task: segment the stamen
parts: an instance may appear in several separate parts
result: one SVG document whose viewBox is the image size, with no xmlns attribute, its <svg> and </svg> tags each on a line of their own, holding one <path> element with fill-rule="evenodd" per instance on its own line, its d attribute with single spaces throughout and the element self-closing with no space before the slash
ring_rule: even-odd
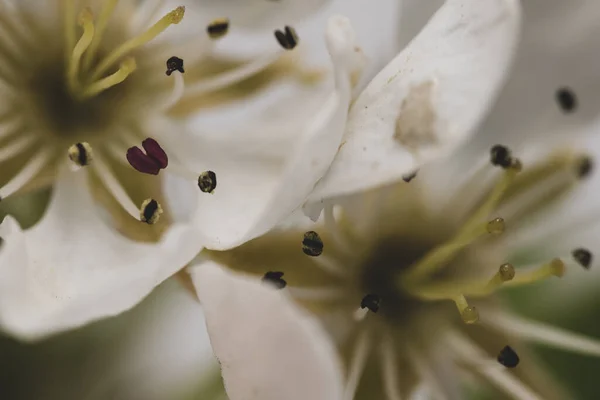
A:
<svg viewBox="0 0 600 400">
<path fill-rule="evenodd" d="M 161 214 L 163 213 L 163 209 L 157 201 L 153 199 L 146 199 L 141 205 L 139 213 L 140 217 L 140 221 L 149 224 L 153 224 L 157 223 L 159 219 Z"/>
<path fill-rule="evenodd" d="M 175 74 L 174 78 L 174 83 L 172 91 L 169 97 L 160 106 L 161 109 L 167 111 L 177 104 L 183 96 L 185 92 L 185 83 L 182 74 Z"/>
<path fill-rule="evenodd" d="M 511 153 L 509 149 L 501 145 L 494 145 L 491 150 L 491 160 L 492 165 L 499 166 L 503 168 L 508 168 L 512 165 L 512 160 Z"/>
<path fill-rule="evenodd" d="M 103 6 L 98 19 L 96 23 L 96 27 L 95 34 L 91 43 L 87 51 L 84 56 L 83 63 L 83 69 L 85 70 L 89 69 L 90 64 L 95 56 L 96 52 L 101 41 L 102 36 L 108 24 L 108 22 L 119 0 L 103 0 Z"/>
<path fill-rule="evenodd" d="M 95 170 L 99 178 L 103 184 L 116 201 L 120 204 L 123 209 L 135 219 L 138 220 L 139 211 L 138 207 L 133 202 L 114 175 L 100 157 L 96 157 L 94 164 Z"/>
<path fill-rule="evenodd" d="M 166 71 L 166 75 L 169 76 L 175 71 L 179 71 L 180 73 L 184 73 L 184 63 L 183 59 L 173 56 L 168 59 L 166 63 L 167 70 Z"/>
<path fill-rule="evenodd" d="M 68 153 L 69 158 L 76 166 L 81 167 L 89 165 L 93 159 L 93 154 L 91 146 L 86 142 L 81 142 L 73 145 L 69 148 Z"/>
<path fill-rule="evenodd" d="M 10 196 L 22 188 L 38 174 L 48 162 L 51 154 L 52 154 L 52 150 L 48 149 L 42 149 L 30 159 L 24 168 L 19 171 L 16 175 L 0 189 L 0 201 Z"/>
<path fill-rule="evenodd" d="M 289 50 L 294 49 L 297 45 L 299 40 L 295 29 L 289 26 L 285 26 L 284 31 L 278 30 L 275 31 L 274 34 L 278 42 L 284 49 Z"/>
<path fill-rule="evenodd" d="M 460 294 L 453 299 L 457 307 L 463 321 L 467 324 L 473 324 L 479 322 L 479 315 L 478 310 L 474 307 L 469 305 L 465 297 Z"/>
<path fill-rule="evenodd" d="M 505 283 L 505 286 L 519 286 L 534 283 L 552 276 L 561 277 L 565 274 L 565 264 L 560 258 L 556 258 L 537 268 L 525 270 L 519 270 L 511 281 Z"/>
<path fill-rule="evenodd" d="M 461 230 L 458 235 L 446 243 L 433 249 L 425 256 L 401 275 L 399 282 L 402 287 L 410 292 L 414 289 L 414 284 L 418 281 L 434 273 L 442 268 L 460 251 L 465 247 L 471 244 L 479 238 L 488 234 L 501 234 L 504 230 L 504 220 L 501 218 L 496 218 L 483 224 L 480 224 L 470 231 L 465 231 Z"/>
<path fill-rule="evenodd" d="M 314 257 L 319 256 L 322 254 L 324 246 L 323 242 L 318 233 L 314 231 L 309 231 L 304 234 L 302 245 L 302 250 L 304 254 Z"/>
<path fill-rule="evenodd" d="M 451 283 L 431 284 L 423 286 L 417 286 L 408 292 L 419 298 L 426 300 L 444 300 L 453 299 L 458 296 L 475 296 L 479 297 L 488 295 L 502 286 L 506 282 L 510 281 L 516 276 L 515 267 L 511 264 L 507 263 L 500 266 L 498 271 L 492 278 L 485 282 L 457 283 Z"/>
<path fill-rule="evenodd" d="M 577 263 L 586 269 L 590 269 L 590 268 L 592 261 L 592 253 L 588 250 L 583 248 L 579 248 L 572 251 L 572 255 L 574 259 L 575 259 Z"/>
<path fill-rule="evenodd" d="M 570 88 L 564 87 L 557 90 L 556 95 L 556 99 L 562 111 L 566 113 L 570 113 L 574 111 L 577 107 L 577 99 L 574 92 Z"/>
<path fill-rule="evenodd" d="M 63 24 L 64 22 L 64 31 L 66 46 L 65 44 L 66 54 L 66 59 L 69 63 L 72 53 L 72 49 L 74 48 L 75 44 L 76 31 L 73 22 L 76 19 L 75 2 L 74 0 L 62 0 L 60 4 L 62 8 L 61 13 L 64 17 Z"/>
<path fill-rule="evenodd" d="M 515 368 L 519 364 L 520 360 L 517 354 L 511 347 L 507 345 L 500 352 L 497 358 L 499 363 L 507 368 Z"/>
<path fill-rule="evenodd" d="M 67 74 L 67 79 L 69 87 L 72 93 L 77 93 L 79 88 L 79 80 L 80 63 L 81 57 L 92 41 L 94 36 L 94 31 L 93 16 L 92 12 L 89 8 L 85 8 L 80 14 L 78 18 L 78 23 L 83 29 L 83 34 L 73 49 L 72 55 L 69 60 Z"/>
<path fill-rule="evenodd" d="M 126 54 L 138 47 L 142 46 L 152 40 L 157 36 L 164 31 L 171 25 L 180 23 L 185 13 L 185 6 L 180 6 L 167 14 L 145 32 L 138 36 L 124 43 L 107 56 L 102 62 L 100 62 L 92 74 L 92 81 L 96 80 L 108 70 L 112 65 Z"/>
<path fill-rule="evenodd" d="M 591 157 L 587 156 L 582 158 L 578 161 L 577 166 L 577 170 L 576 168 L 578 178 L 582 179 L 586 178 L 590 175 L 593 170 L 593 160 Z"/>
<path fill-rule="evenodd" d="M 387 396 L 386 400 L 401 400 L 401 395 L 399 389 L 398 380 L 399 374 L 396 357 L 398 353 L 396 351 L 393 340 L 387 331 L 383 338 L 383 340 L 379 348 L 380 350 L 380 354 L 383 384 L 386 396 Z"/>
<path fill-rule="evenodd" d="M 213 171 L 205 171 L 200 174 L 197 182 L 198 186 L 202 192 L 212 194 L 216 188 L 217 184 L 217 180 L 216 175 Z"/>
<path fill-rule="evenodd" d="M 228 31 L 229 27 L 229 19 L 225 18 L 221 18 L 213 21 L 208 25 L 207 30 L 208 35 L 212 39 L 218 39 L 226 35 Z"/>
<path fill-rule="evenodd" d="M 269 284 L 273 285 L 276 289 L 282 289 L 286 287 L 287 283 L 282 277 L 283 277 L 284 273 L 282 272 L 275 272 L 269 271 L 263 276 L 262 281 Z"/>
<path fill-rule="evenodd" d="M 268 55 L 247 63 L 239 67 L 227 71 L 217 75 L 213 78 L 203 80 L 191 85 L 187 85 L 186 97 L 196 97 L 231 86 L 263 70 L 273 63 L 281 57 L 281 52 L 276 52 L 278 53 Z"/>
<path fill-rule="evenodd" d="M 167 167 L 168 163 L 168 158 L 165 151 L 162 148 L 153 138 L 147 138 L 142 142 L 142 146 L 146 152 L 145 154 L 136 146 L 131 147 L 127 150 L 126 157 L 130 165 L 135 169 L 140 172 L 153 175 L 158 175 L 159 171 Z"/>
<path fill-rule="evenodd" d="M 82 92 L 82 98 L 90 98 L 108 89 L 121 83 L 132 73 L 136 70 L 137 66 L 134 58 L 126 58 L 121 64 L 119 70 L 108 76 L 87 86 Z"/>
<path fill-rule="evenodd" d="M 349 365 L 348 377 L 344 391 L 343 400 L 353 400 L 365 366 L 370 349 L 370 343 L 368 339 L 368 335 L 366 331 L 360 332 L 353 350 L 353 355 Z"/>
<path fill-rule="evenodd" d="M 0 148 L 0 163 L 18 155 L 22 151 L 28 148 L 33 144 L 37 142 L 37 138 L 33 135 L 27 136 L 20 136 L 15 140 L 5 145 Z"/>
<path fill-rule="evenodd" d="M 361 306 L 360 304 L 361 309 L 367 309 L 373 313 L 377 313 L 379 310 L 381 300 L 380 296 L 379 296 L 375 294 L 366 294 L 361 301 Z"/>
</svg>

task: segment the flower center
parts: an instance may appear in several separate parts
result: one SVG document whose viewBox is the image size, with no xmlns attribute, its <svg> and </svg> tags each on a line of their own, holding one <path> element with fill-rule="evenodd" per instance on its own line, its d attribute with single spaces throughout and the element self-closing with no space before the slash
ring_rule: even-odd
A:
<svg viewBox="0 0 600 400">
<path fill-rule="evenodd" d="M 140 34 L 124 42 L 120 39 L 126 36 L 128 27 L 117 22 L 128 16 L 118 14 L 113 18 L 119 0 L 104 1 L 96 17 L 89 8 L 83 8 L 77 16 L 76 2 L 69 0 L 61 0 L 61 16 L 63 20 L 64 40 L 48 43 L 47 48 L 35 49 L 40 52 L 19 72 L 23 77 L 25 100 L 20 106 L 22 110 L 33 111 L 35 118 L 30 118 L 29 124 L 35 125 L 36 130 L 50 133 L 52 138 L 64 138 L 72 143 L 75 139 L 88 141 L 95 136 L 115 133 L 115 123 L 124 123 L 130 115 L 134 115 L 135 109 L 143 104 L 144 98 L 153 98 L 153 88 L 147 72 L 152 66 L 143 61 L 150 59 L 148 51 L 141 48 L 170 26 L 180 22 L 184 13 L 184 7 L 177 7 Z M 157 71 L 162 67 L 161 63 L 154 63 Z"/>
</svg>

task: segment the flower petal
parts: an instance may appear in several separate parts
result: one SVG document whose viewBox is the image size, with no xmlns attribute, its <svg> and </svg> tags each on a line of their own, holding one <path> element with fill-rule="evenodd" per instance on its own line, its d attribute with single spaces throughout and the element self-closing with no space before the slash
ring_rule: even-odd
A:
<svg viewBox="0 0 600 400">
<path fill-rule="evenodd" d="M 267 231 L 280 222 L 302 204 L 317 182 L 325 173 L 334 157 L 343 133 L 351 95 L 350 76 L 357 64 L 354 33 L 347 18 L 337 16 L 330 19 L 326 35 L 328 47 L 335 68 L 335 89 L 329 93 L 323 103 L 313 101 L 299 107 L 295 100 L 288 110 L 288 119 L 281 118 L 270 126 L 259 126 L 254 133 L 251 128 L 238 137 L 219 135 L 201 137 L 163 138 L 160 143 L 168 143 L 176 158 L 185 159 L 187 164 L 198 173 L 209 169 L 217 174 L 218 185 L 213 194 L 202 193 L 197 187 L 191 195 L 197 198 L 197 206 L 193 217 L 198 227 L 207 239 L 206 247 L 220 250 L 234 247 Z M 175 202 L 181 194 L 171 194 Z"/>
<path fill-rule="evenodd" d="M 397 180 L 422 164 L 450 152 L 474 133 L 502 85 L 512 57 L 519 31 L 520 11 L 517 0 L 448 0 L 433 17 L 423 30 L 369 85 L 354 104 L 350 112 L 345 136 L 340 150 L 329 171 L 311 196 L 310 201 L 318 202 L 324 198 L 346 194 Z"/>
<path fill-rule="evenodd" d="M 120 235 L 108 227 L 98 214 L 88 187 L 87 170 L 72 172 L 65 165 L 60 173 L 49 208 L 41 221 L 30 230 L 23 231 L 15 220 L 8 215 L 0 226 L 0 234 L 3 244 L 0 254 L 0 326 L 9 333 L 27 339 L 34 339 L 63 330 L 80 326 L 91 321 L 118 314 L 134 306 L 156 286 L 190 261 L 202 249 L 192 227 L 176 225 L 167 232 L 159 243 L 153 244 L 136 243 Z"/>
<path fill-rule="evenodd" d="M 292 301 L 281 292 L 261 283 L 257 280 L 233 274 L 212 261 L 191 269 L 192 277 L 204 309 L 210 338 L 215 353 L 220 362 L 227 392 L 231 400 L 306 400 L 333 400 L 341 398 L 342 385 L 341 366 L 333 346 L 318 323 L 294 305 Z"/>
<path fill-rule="evenodd" d="M 254 0 L 235 0 L 231 1 L 213 0 L 196 0 L 195 2 L 199 8 L 198 14 L 215 18 L 226 16 L 235 22 L 236 26 L 253 29 L 270 29 L 276 27 L 281 28 L 283 25 L 293 23 L 313 14 L 330 1 L 328 0 L 292 0 L 276 1 Z"/>
</svg>

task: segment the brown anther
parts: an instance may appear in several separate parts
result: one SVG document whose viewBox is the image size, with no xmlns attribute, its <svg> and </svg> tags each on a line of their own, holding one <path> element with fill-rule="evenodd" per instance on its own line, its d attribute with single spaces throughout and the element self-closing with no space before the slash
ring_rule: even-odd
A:
<svg viewBox="0 0 600 400">
<path fill-rule="evenodd" d="M 173 72 L 178 71 L 181 73 L 185 73 L 184 67 L 184 63 L 183 59 L 173 56 L 168 59 L 166 63 L 167 70 L 166 71 L 166 76 L 170 76 Z"/>
<path fill-rule="evenodd" d="M 574 250 L 573 250 L 571 254 L 578 264 L 582 266 L 583 268 L 588 269 L 590 268 L 592 261 L 593 257 L 591 252 L 589 250 L 582 248 L 578 248 Z"/>
<path fill-rule="evenodd" d="M 578 104 L 576 96 L 574 92 L 570 88 L 564 87 L 557 90 L 556 95 L 556 100 L 560 107 L 562 111 L 566 113 L 570 113 L 576 110 Z"/>
<path fill-rule="evenodd" d="M 501 265 L 499 269 L 499 273 L 501 278 L 504 282 L 509 281 L 513 279 L 515 275 L 515 269 L 513 265 L 509 263 L 504 263 L 506 264 Z"/>
<path fill-rule="evenodd" d="M 146 199 L 142 204 L 140 208 L 140 220 L 148 224 L 154 224 L 159 221 L 160 216 L 163 212 L 162 208 L 156 200 L 152 199 Z"/>
<path fill-rule="evenodd" d="M 361 301 L 361 306 L 360 304 L 361 309 L 365 309 L 366 307 L 370 311 L 374 313 L 376 313 L 379 311 L 381 299 L 379 295 L 373 294 L 366 294 Z"/>
<path fill-rule="evenodd" d="M 497 358 L 498 362 L 507 368 L 515 368 L 519 364 L 520 360 L 516 352 L 509 346 L 505 346 L 500 352 Z"/>
<path fill-rule="evenodd" d="M 324 245 L 322 240 L 317 232 L 313 231 L 309 231 L 304 234 L 302 245 L 302 251 L 307 255 L 315 257 L 321 255 L 323 251 Z"/>
<path fill-rule="evenodd" d="M 71 161 L 75 164 L 80 167 L 86 166 L 90 164 L 93 158 L 92 147 L 86 142 L 80 142 L 71 146 L 68 150 L 68 156 Z"/>
<path fill-rule="evenodd" d="M 577 162 L 576 167 L 576 169 L 577 177 L 581 179 L 589 176 L 593 170 L 593 161 L 591 157 L 583 157 Z"/>
<path fill-rule="evenodd" d="M 168 159 L 167 155 L 157 141 L 151 138 L 147 138 L 142 142 L 142 146 L 146 152 L 146 154 L 143 153 L 141 149 L 136 146 L 131 147 L 127 150 L 126 157 L 131 166 L 138 171 L 147 174 L 158 175 L 159 171 L 167 167 L 168 165 Z"/>
<path fill-rule="evenodd" d="M 213 21 L 208 25 L 207 30 L 209 37 L 213 39 L 217 39 L 222 37 L 227 34 L 229 27 L 229 19 L 225 18 L 221 18 Z"/>
<path fill-rule="evenodd" d="M 294 49 L 297 45 L 299 40 L 297 35 L 295 29 L 289 26 L 285 26 L 284 31 L 278 30 L 275 31 L 274 34 L 278 42 L 284 49 L 289 50 Z"/>
<path fill-rule="evenodd" d="M 216 188 L 217 184 L 217 180 L 216 175 L 213 171 L 205 171 L 200 174 L 197 182 L 198 186 L 202 192 L 207 193 L 213 193 Z"/>
<path fill-rule="evenodd" d="M 265 274 L 262 279 L 263 282 L 268 283 L 272 285 L 277 289 L 282 289 L 286 287 L 287 286 L 287 282 L 282 278 L 284 274 L 283 272 L 276 272 L 270 271 L 266 273 Z"/>
<path fill-rule="evenodd" d="M 507 168 L 511 167 L 513 161 L 512 159 L 510 150 L 506 147 L 501 145 L 496 145 L 491 148 L 490 153 L 490 160 L 493 166 L 499 166 L 503 168 Z"/>
</svg>

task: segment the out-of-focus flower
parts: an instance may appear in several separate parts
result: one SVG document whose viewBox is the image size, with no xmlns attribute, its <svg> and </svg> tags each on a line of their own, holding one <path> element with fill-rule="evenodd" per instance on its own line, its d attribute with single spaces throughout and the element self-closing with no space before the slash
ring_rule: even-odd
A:
<svg viewBox="0 0 600 400">
<path fill-rule="evenodd" d="M 185 25 L 184 6 L 175 6 L 163 15 L 158 12 L 164 1 L 146 2 L 53 0 L 42 4 L 36 1 L 11 1 L 2 3 L 0 85 L 4 100 L 0 119 L 2 176 L 0 197 L 4 198 L 35 188 L 53 186 L 53 196 L 43 219 L 31 229 L 24 231 L 12 217 L 7 217 L 0 227 L 4 247 L 0 255 L 0 325 L 4 331 L 26 338 L 35 338 L 122 312 L 137 303 L 158 284 L 181 268 L 205 245 L 225 246 L 262 233 L 303 202 L 308 192 L 328 167 L 341 136 L 350 98 L 350 77 L 358 54 L 345 23 L 331 25 L 328 33 L 331 55 L 338 77 L 338 87 L 321 111 L 319 123 L 297 124 L 297 145 L 284 153 L 288 159 L 279 172 L 271 169 L 272 159 L 247 151 L 249 142 L 256 146 L 267 143 L 260 126 L 247 127 L 243 138 L 222 134 L 191 135 L 187 119 L 178 117 L 197 111 L 211 94 L 264 71 L 294 49 L 299 39 L 293 28 L 281 28 L 275 38 L 270 31 L 272 51 L 267 55 L 223 71 L 217 62 L 217 74 L 201 74 L 215 62 L 214 46 L 229 31 L 229 19 L 211 21 L 202 34 L 172 35 L 175 25 Z M 164 205 L 158 175 L 181 175 L 200 197 L 200 211 L 183 224 L 173 224 L 170 212 Z M 270 221 L 261 218 L 274 201 L 283 205 Z M 281 182 L 304 181 L 292 197 Z M 313 146 L 318 137 L 333 142 L 328 146 Z M 225 200 L 247 195 L 247 205 Z"/>
<path fill-rule="evenodd" d="M 558 384 L 546 378 L 520 340 L 531 341 L 585 354 L 600 356 L 600 342 L 514 315 L 504 308 L 497 292 L 503 288 L 530 285 L 567 274 L 572 268 L 590 268 L 594 255 L 582 246 L 548 256 L 523 246 L 534 223 L 546 223 L 591 173 L 594 164 L 589 154 L 563 146 L 556 148 L 524 134 L 517 149 L 495 144 L 503 137 L 484 137 L 461 147 L 467 137 L 476 132 L 501 88 L 518 37 L 519 3 L 506 0 L 474 1 L 448 0 L 411 44 L 372 82 L 351 107 L 346 134 L 336 160 L 307 203 L 307 210 L 317 216 L 324 206 L 324 220 L 312 226 L 288 225 L 226 252 L 204 252 L 209 261 L 191 271 L 207 314 L 207 322 L 217 358 L 244 347 L 237 337 L 229 337 L 227 332 L 243 330 L 263 340 L 291 327 L 263 321 L 251 324 L 252 315 L 267 306 L 260 302 L 253 308 L 254 292 L 233 286 L 215 277 L 215 264 L 260 275 L 266 284 L 282 290 L 321 318 L 330 336 L 309 336 L 314 343 L 334 340 L 345 360 L 346 384 L 342 398 L 406 398 L 421 382 L 435 398 L 464 399 L 465 385 L 488 383 L 508 397 L 523 399 L 568 399 Z M 222 321 L 232 304 L 215 300 L 211 293 L 229 289 L 244 301 L 245 317 L 238 326 L 234 317 L 225 327 Z M 577 110 L 577 97 L 571 90 L 561 89 L 549 98 L 565 115 Z M 280 377 L 282 365 L 265 355 L 264 373 Z M 228 358 L 227 369 L 243 368 L 247 361 Z M 225 376 L 229 387 L 245 387 L 242 379 Z M 545 242 L 546 254 L 554 242 Z M 278 299 L 267 305 L 275 309 Z"/>
</svg>

